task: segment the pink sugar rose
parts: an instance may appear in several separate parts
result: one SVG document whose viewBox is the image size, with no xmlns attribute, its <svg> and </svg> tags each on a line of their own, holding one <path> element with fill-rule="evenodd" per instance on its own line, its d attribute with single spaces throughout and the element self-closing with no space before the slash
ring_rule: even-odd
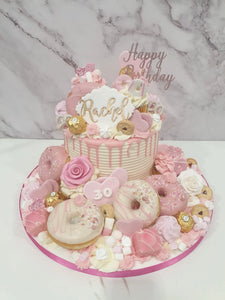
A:
<svg viewBox="0 0 225 300">
<path fill-rule="evenodd" d="M 67 186 L 70 188 L 73 188 L 77 186 L 85 183 L 90 179 L 94 172 L 94 168 L 86 156 L 78 156 L 80 157 L 75 157 L 70 160 L 63 168 L 62 173 L 60 178 L 65 184 Z"/>
<path fill-rule="evenodd" d="M 93 123 L 92 124 L 88 124 L 87 129 L 87 134 L 90 135 L 95 135 L 99 134 L 99 126 L 97 124 Z"/>
</svg>

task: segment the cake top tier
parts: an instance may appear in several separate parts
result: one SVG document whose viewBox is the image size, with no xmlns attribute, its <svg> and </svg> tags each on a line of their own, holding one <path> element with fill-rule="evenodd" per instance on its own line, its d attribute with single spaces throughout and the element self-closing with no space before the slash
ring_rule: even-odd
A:
<svg viewBox="0 0 225 300">
<path fill-rule="evenodd" d="M 68 129 L 72 135 L 78 135 L 81 137 L 87 137 L 96 139 L 101 138 L 122 140 L 126 140 L 133 137 L 137 137 L 144 138 L 151 134 L 155 130 L 160 131 L 162 120 L 164 120 L 163 108 L 157 96 L 148 93 L 146 81 L 142 78 L 134 78 L 122 72 L 118 76 L 113 83 L 112 87 L 107 86 L 104 78 L 99 70 L 95 68 L 94 64 L 88 64 L 85 68 L 77 68 L 76 75 L 72 80 L 71 90 L 65 101 L 58 103 L 56 107 L 57 127 L 61 129 Z"/>
</svg>

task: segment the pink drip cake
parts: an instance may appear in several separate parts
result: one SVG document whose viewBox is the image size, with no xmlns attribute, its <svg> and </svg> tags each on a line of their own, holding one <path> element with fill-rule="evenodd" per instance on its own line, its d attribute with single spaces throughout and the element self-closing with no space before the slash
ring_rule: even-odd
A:
<svg viewBox="0 0 225 300">
<path fill-rule="evenodd" d="M 195 159 L 187 158 L 180 148 L 163 144 L 158 146 L 159 133 L 165 116 L 159 98 L 149 93 L 147 84 L 143 78 L 137 78 L 123 71 L 115 80 L 112 87 L 107 86 L 99 70 L 91 63 L 84 68 L 77 69 L 76 75 L 72 80 L 72 87 L 65 101 L 58 103 L 56 107 L 56 115 L 57 127 L 64 132 L 64 145 L 48 147 L 41 155 L 38 165 L 32 172 L 24 184 L 21 192 L 20 203 L 21 216 L 26 232 L 41 251 L 57 261 L 73 269 L 95 275 L 110 276 L 131 276 L 153 271 L 164 267 L 182 258 L 194 249 L 207 231 L 211 220 L 213 208 L 213 194 L 201 172 Z"/>
</svg>

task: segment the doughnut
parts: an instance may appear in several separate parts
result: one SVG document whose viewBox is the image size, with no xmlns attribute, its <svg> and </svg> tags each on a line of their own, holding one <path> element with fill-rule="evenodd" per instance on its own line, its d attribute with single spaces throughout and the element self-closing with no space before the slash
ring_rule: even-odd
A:
<svg viewBox="0 0 225 300">
<path fill-rule="evenodd" d="M 213 196 L 213 193 L 210 187 L 206 186 L 203 186 L 201 193 L 201 194 L 198 195 L 199 198 L 203 198 L 209 200 L 211 200 Z"/>
<path fill-rule="evenodd" d="M 179 212 L 184 210 L 187 206 L 188 200 L 188 196 L 185 190 L 184 189 L 177 181 L 173 182 L 169 182 L 166 176 L 164 175 L 152 175 L 146 179 L 149 184 L 153 187 L 158 194 L 160 199 L 161 212 L 160 215 L 175 215 Z"/>
<path fill-rule="evenodd" d="M 106 218 L 106 217 L 110 218 L 114 218 L 114 209 L 112 205 L 108 203 L 104 204 L 103 204 L 100 208 L 104 217 Z"/>
<path fill-rule="evenodd" d="M 85 205 L 81 206 L 76 206 L 76 198 L 72 199 L 66 200 L 56 206 L 49 216 L 47 224 L 47 229 L 49 234 L 54 241 L 61 246 L 68 249 L 81 249 L 87 247 L 95 242 L 98 238 L 102 231 L 104 224 L 104 218 L 99 208 L 89 200 L 86 201 Z"/>
<path fill-rule="evenodd" d="M 86 122 L 83 117 L 77 115 L 72 117 L 68 120 L 68 124 L 69 130 L 72 134 L 78 135 L 76 134 L 80 134 L 86 131 L 87 124 L 86 123 Z"/>
<path fill-rule="evenodd" d="M 45 149 L 40 158 L 38 166 L 38 173 L 41 180 L 44 181 L 51 179 L 58 181 L 60 177 L 62 170 L 68 156 L 68 155 L 65 151 L 64 147 L 60 146 L 52 146 Z"/>
<path fill-rule="evenodd" d="M 148 109 L 148 105 L 146 103 L 146 105 L 138 107 L 137 110 L 138 110 L 142 113 L 146 113 Z"/>
<path fill-rule="evenodd" d="M 205 217 L 209 217 L 209 210 L 205 205 L 201 204 L 196 204 L 198 205 L 193 206 L 191 210 L 191 214 L 201 218 L 203 219 Z"/>
<path fill-rule="evenodd" d="M 193 164 L 194 165 L 197 165 L 197 161 L 196 160 L 192 158 L 188 158 L 187 161 L 188 167 L 191 168 Z"/>
<path fill-rule="evenodd" d="M 158 196 L 154 189 L 147 182 L 143 180 L 135 180 L 127 182 L 121 187 L 117 193 L 113 202 L 115 216 L 116 220 L 130 220 L 137 219 L 142 221 L 145 228 L 150 225 L 156 220 L 159 215 L 160 211 L 160 205 Z"/>
<path fill-rule="evenodd" d="M 177 216 L 176 215 L 178 223 L 181 227 L 181 232 L 186 233 L 187 233 L 192 230 L 193 227 L 195 223 L 194 222 L 193 218 L 189 214 L 184 212 L 180 212 Z"/>
<path fill-rule="evenodd" d="M 134 128 L 135 128 L 134 124 L 131 121 L 127 120 L 124 120 L 120 121 L 117 125 L 117 130 L 122 132 L 122 133 L 126 135 L 130 135 L 134 133 Z"/>
</svg>

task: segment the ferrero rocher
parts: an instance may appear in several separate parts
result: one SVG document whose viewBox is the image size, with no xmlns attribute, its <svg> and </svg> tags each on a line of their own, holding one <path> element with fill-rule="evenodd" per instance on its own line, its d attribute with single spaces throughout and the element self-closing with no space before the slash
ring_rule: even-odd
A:
<svg viewBox="0 0 225 300">
<path fill-rule="evenodd" d="M 45 197 L 45 207 L 54 207 L 63 201 L 64 200 L 60 199 L 59 194 L 57 192 L 53 192 L 49 194 Z"/>
<path fill-rule="evenodd" d="M 192 216 L 187 213 L 183 212 L 180 212 L 176 217 L 179 225 L 181 226 L 181 232 L 186 233 L 187 233 L 192 230 L 192 229 L 194 225 L 195 224 L 193 219 Z"/>
<path fill-rule="evenodd" d="M 131 77 L 132 79 L 134 75 L 132 68 L 128 66 L 127 66 L 123 68 L 122 68 L 119 73 L 119 75 L 125 74 Z"/>
<path fill-rule="evenodd" d="M 68 120 L 68 126 L 71 133 L 76 135 L 79 134 L 80 134 L 86 131 L 87 124 L 86 123 L 86 122 L 83 117 L 77 115 L 72 117 Z"/>
</svg>

